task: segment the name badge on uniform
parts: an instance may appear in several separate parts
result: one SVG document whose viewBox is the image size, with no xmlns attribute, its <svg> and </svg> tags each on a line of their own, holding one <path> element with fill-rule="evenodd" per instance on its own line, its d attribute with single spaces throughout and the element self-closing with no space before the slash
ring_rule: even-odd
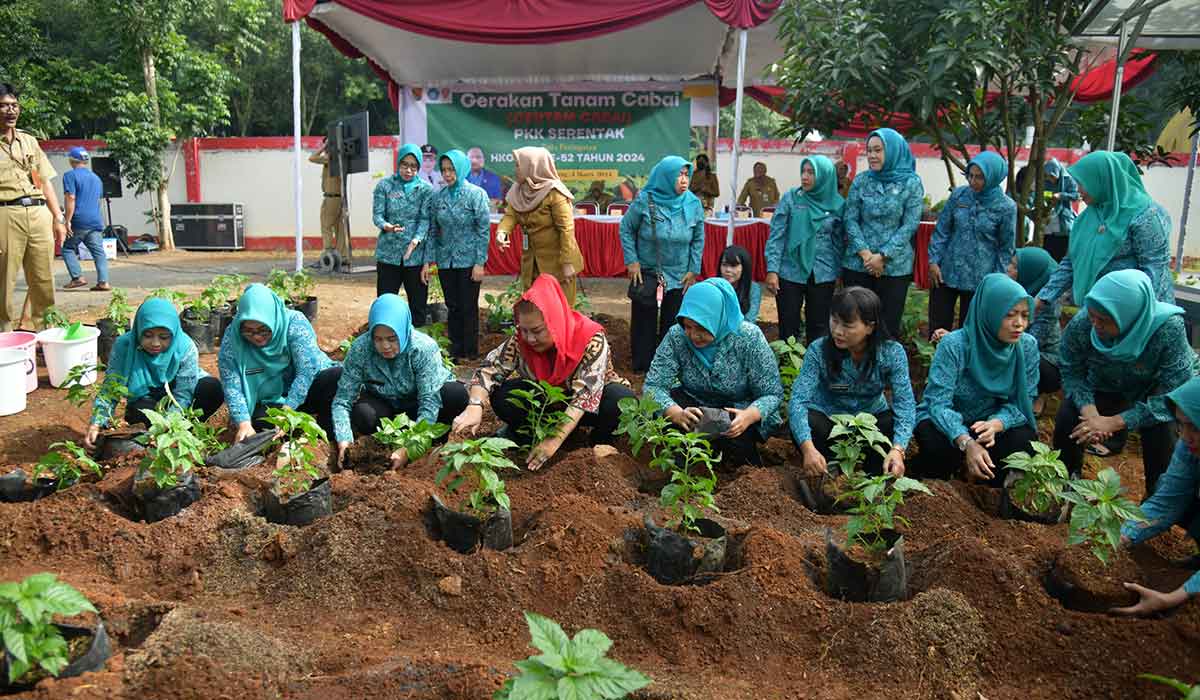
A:
<svg viewBox="0 0 1200 700">
<path fill-rule="evenodd" d="M 246 369 L 245 372 L 246 375 L 253 375 L 260 374 L 265 372 L 265 368 L 261 367 L 257 368 Z"/>
<path fill-rule="evenodd" d="M 376 386 L 383 386 L 384 382 L 378 380 L 370 379 L 365 379 L 363 383 Z"/>
<path fill-rule="evenodd" d="M 830 391 L 838 393 L 843 393 L 848 392 L 850 388 L 850 384 L 846 383 L 831 383 L 830 386 Z"/>
<path fill-rule="evenodd" d="M 529 248 L 529 235 L 522 235 L 522 251 L 527 251 Z"/>
</svg>

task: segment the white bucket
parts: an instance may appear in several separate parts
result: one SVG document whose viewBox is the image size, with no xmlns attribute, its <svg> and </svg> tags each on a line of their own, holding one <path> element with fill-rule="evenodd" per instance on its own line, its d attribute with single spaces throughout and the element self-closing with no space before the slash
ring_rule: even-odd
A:
<svg viewBox="0 0 1200 700">
<path fill-rule="evenodd" d="M 19 350 L 25 353 L 27 359 L 25 367 L 25 387 L 26 393 L 35 391 L 38 385 L 37 362 L 37 337 L 33 333 L 21 331 L 0 333 L 0 350 L 9 349 Z"/>
<path fill-rule="evenodd" d="M 22 350 L 10 349 L 2 349 L 0 353 L 0 416 L 10 415 L 22 412 L 27 407 L 26 394 L 24 390 L 27 359 L 26 353 Z"/>
<path fill-rule="evenodd" d="M 81 364 L 89 366 L 91 370 L 83 375 L 80 385 L 89 385 L 96 380 L 95 366 L 98 360 L 97 353 L 97 340 L 100 332 L 96 327 L 83 326 L 83 338 L 70 341 L 63 340 L 66 329 L 60 327 L 48 329 L 38 333 L 37 337 L 42 349 L 51 385 L 56 388 L 61 386 L 72 368 Z"/>
</svg>

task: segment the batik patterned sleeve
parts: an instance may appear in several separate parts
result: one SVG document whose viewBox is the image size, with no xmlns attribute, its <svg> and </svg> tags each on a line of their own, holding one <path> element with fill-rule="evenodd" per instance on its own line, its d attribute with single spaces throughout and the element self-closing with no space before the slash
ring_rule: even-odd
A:
<svg viewBox="0 0 1200 700">
<path fill-rule="evenodd" d="M 472 222 L 474 226 L 475 237 L 474 260 L 472 264 L 481 266 L 486 265 L 488 257 L 488 251 L 490 240 L 490 211 L 487 193 L 480 190 L 473 190 L 470 204 L 473 208 L 473 215 Z"/>
<path fill-rule="evenodd" d="M 199 352 L 193 344 L 189 353 L 181 360 L 176 374 L 171 384 L 175 399 L 179 406 L 186 407 L 191 407 L 196 387 L 202 374 L 199 363 Z M 175 405 L 171 404 L 169 411 L 178 411 Z"/>
<path fill-rule="evenodd" d="M 1158 480 L 1153 495 L 1140 505 L 1148 521 L 1144 524 L 1128 520 L 1122 527 L 1121 534 L 1137 544 L 1157 536 L 1182 520 L 1194 501 L 1200 485 L 1197 480 L 1200 475 L 1196 458 L 1189 451 L 1181 439 L 1176 445 L 1169 467 Z"/>
<path fill-rule="evenodd" d="M 954 408 L 954 397 L 957 384 L 964 370 L 964 343 L 960 334 L 953 333 L 946 337 L 939 343 L 932 361 L 923 397 L 930 419 L 943 435 L 953 442 L 960 436 L 968 433 L 968 429 L 963 420 L 963 416 Z"/>
<path fill-rule="evenodd" d="M 679 325 L 673 325 L 657 348 L 644 381 L 643 391 L 657 402 L 663 411 L 677 404 L 670 395 L 670 390 L 679 384 L 680 368 L 679 353 L 688 351 L 683 345 L 686 341 Z"/>
<path fill-rule="evenodd" d="M 1157 371 L 1151 395 L 1133 405 L 1121 414 L 1129 430 L 1170 422 L 1174 420 L 1173 412 L 1167 405 L 1166 394 L 1185 383 L 1193 377 L 1193 361 L 1195 354 L 1187 340 L 1185 324 L 1176 317 L 1165 322 L 1152 337 L 1148 345 L 1147 354 L 1156 359 Z"/>
<path fill-rule="evenodd" d="M 409 351 L 413 356 L 411 362 L 417 392 L 418 406 L 418 421 L 423 420 L 430 424 L 435 423 L 442 408 L 441 390 L 447 378 L 440 351 L 435 340 L 423 338 L 419 344 L 415 344 Z"/>
<path fill-rule="evenodd" d="M 759 410 L 761 419 L 757 427 L 763 439 L 769 438 L 781 421 L 780 411 L 784 393 L 778 363 L 761 330 L 756 326 L 742 326 L 753 330 L 745 336 L 744 364 L 749 373 L 751 390 L 757 398 L 750 404 Z"/>
<path fill-rule="evenodd" d="M 1031 402 L 1036 399 L 1040 373 L 1040 358 L 1036 339 L 1026 333 L 1021 336 L 1019 350 L 1023 355 L 1026 386 Z M 991 417 L 1001 422 L 1006 430 L 1028 424 L 1026 416 L 1022 413 L 1017 405 L 1010 401 L 1003 404 Z"/>
<path fill-rule="evenodd" d="M 515 335 L 509 337 L 487 355 L 481 365 L 473 374 L 470 381 L 469 388 L 479 386 L 490 394 L 501 384 L 516 372 L 519 362 L 519 351 L 518 342 Z"/>
<path fill-rule="evenodd" d="M 603 395 L 609 363 L 609 348 L 605 334 L 599 331 L 590 341 L 570 381 L 572 397 L 568 405 L 588 413 L 596 413 Z"/>
<path fill-rule="evenodd" d="M 893 445 L 905 449 L 911 441 L 915 425 L 916 402 L 909 373 L 908 359 L 902 344 L 892 342 L 886 345 L 882 357 L 886 372 L 883 376 L 887 377 L 892 391 L 893 431 Z"/>
<path fill-rule="evenodd" d="M 331 407 L 331 412 L 336 442 L 349 442 L 353 440 L 353 434 L 350 414 L 353 404 L 358 398 L 366 378 L 365 371 L 371 340 L 368 334 L 364 334 L 355 339 L 343 362 L 343 369 Z"/>
<path fill-rule="evenodd" d="M 788 410 L 789 427 L 796 442 L 801 443 L 812 439 L 811 428 L 808 419 L 808 412 L 812 406 L 812 400 L 825 369 L 823 343 L 828 341 L 823 339 L 813 343 L 805 355 L 800 372 L 793 381 Z"/>
<path fill-rule="evenodd" d="M 315 333 L 310 323 L 300 312 L 290 310 L 291 318 L 288 330 L 288 349 L 291 355 L 295 375 L 284 404 L 293 409 L 298 409 L 305 401 L 316 375 L 331 364 L 318 345 Z"/>
<path fill-rule="evenodd" d="M 996 258 L 991 272 L 1005 273 L 1015 253 L 1015 237 L 1017 214 L 1015 203 L 1010 204 L 1011 200 L 1006 199 L 1003 203 L 1004 209 L 998 216 L 999 222 L 996 232 L 997 239 L 996 244 Z"/>
<path fill-rule="evenodd" d="M 903 204 L 901 221 L 898 227 L 889 235 L 880 252 L 888 259 L 897 261 L 908 260 L 907 266 L 911 274 L 911 260 L 913 256 L 912 240 L 917 231 L 924 208 L 924 189 L 920 178 L 914 175 L 906 183 L 904 191 L 905 200 Z"/>
<path fill-rule="evenodd" d="M 770 231 L 764 252 L 766 271 L 777 273 L 781 271 L 782 257 L 788 234 L 788 229 L 791 213 L 791 196 L 785 196 L 780 202 L 770 221 Z"/>
<path fill-rule="evenodd" d="M 758 315 L 760 310 L 762 297 L 762 284 L 757 282 L 752 282 L 750 288 L 748 309 L 743 319 L 754 324 L 758 319 Z"/>
<path fill-rule="evenodd" d="M 958 193 L 957 189 L 951 195 L 938 215 L 934 231 L 931 238 L 928 249 L 928 261 L 931 265 L 935 264 L 940 265 L 942 255 L 953 232 L 954 224 L 954 215 Z"/>
<path fill-rule="evenodd" d="M 861 187 L 859 178 L 855 178 L 851 185 L 846 198 L 844 221 L 849 247 L 846 253 L 856 255 L 863 250 L 872 250 L 860 223 L 863 201 L 862 203 Z"/>
<path fill-rule="evenodd" d="M 1129 242 L 1137 261 L 1137 268 L 1145 272 L 1152 282 L 1157 300 L 1170 302 L 1174 300 L 1173 281 L 1169 266 L 1170 261 L 1169 238 L 1171 225 L 1170 216 L 1164 208 L 1156 204 L 1152 204 L 1131 221 L 1128 231 Z"/>
<path fill-rule="evenodd" d="M 1057 300 L 1065 293 L 1072 289 L 1073 281 L 1073 267 L 1069 254 L 1060 261 L 1058 266 L 1037 296 L 1038 299 L 1048 303 Z"/>
<path fill-rule="evenodd" d="M 1091 344 L 1091 326 L 1086 310 L 1081 309 L 1070 321 L 1063 332 L 1060 347 L 1060 371 L 1064 395 L 1078 408 L 1095 404 L 1093 389 L 1089 384 L 1087 364 L 1093 356 Z"/>
<path fill-rule="evenodd" d="M 705 241 L 705 220 L 702 206 L 699 201 L 692 199 L 685 207 L 685 221 L 695 219 L 691 226 L 691 235 L 689 247 L 689 254 L 687 271 L 699 275 L 701 271 L 703 252 Z"/>
<path fill-rule="evenodd" d="M 647 214 L 641 199 L 634 199 L 620 220 L 619 233 L 622 247 L 624 262 L 626 266 L 636 263 L 640 263 L 637 240 L 643 217 Z"/>
<path fill-rule="evenodd" d="M 230 420 L 234 425 L 251 420 L 251 408 L 247 404 L 247 400 L 243 388 L 239 362 L 235 348 L 236 344 L 234 337 L 238 330 L 232 323 L 224 333 L 220 347 L 218 357 L 219 373 L 226 404 L 229 410 Z"/>
<path fill-rule="evenodd" d="M 373 191 L 373 197 L 372 212 L 374 225 L 381 230 L 389 223 L 386 218 L 387 203 L 388 195 L 391 189 L 390 178 L 384 178 L 377 183 Z"/>
</svg>

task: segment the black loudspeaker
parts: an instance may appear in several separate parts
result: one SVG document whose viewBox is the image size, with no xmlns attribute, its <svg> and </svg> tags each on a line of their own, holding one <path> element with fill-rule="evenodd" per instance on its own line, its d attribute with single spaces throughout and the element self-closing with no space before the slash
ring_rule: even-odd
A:
<svg viewBox="0 0 1200 700">
<path fill-rule="evenodd" d="M 335 176 L 341 174 L 341 164 L 345 164 L 347 174 L 367 172 L 369 168 L 369 113 L 365 111 L 340 119 L 330 124 L 327 131 L 327 146 L 330 156 L 330 173 Z M 337 149 L 339 138 L 343 156 L 341 160 L 337 157 Z"/>
<path fill-rule="evenodd" d="M 103 198 L 122 198 L 122 184 L 120 164 L 114 157 L 96 157 L 91 159 L 92 170 L 101 179 L 103 186 Z"/>
</svg>

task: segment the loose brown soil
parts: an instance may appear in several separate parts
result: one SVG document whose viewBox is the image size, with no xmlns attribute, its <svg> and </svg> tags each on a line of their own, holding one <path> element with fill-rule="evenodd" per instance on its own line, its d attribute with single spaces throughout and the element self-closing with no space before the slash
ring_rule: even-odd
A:
<svg viewBox="0 0 1200 700">
<path fill-rule="evenodd" d="M 1124 588 L 1123 582 L 1136 582 L 1162 591 L 1175 590 L 1193 573 L 1177 568 L 1150 549 L 1138 548 L 1131 552 L 1122 551 L 1110 555 L 1107 565 L 1103 563 L 1086 546 L 1073 546 L 1062 551 L 1055 559 L 1047 574 L 1046 583 L 1048 590 L 1068 608 L 1088 612 L 1106 612 L 1111 608 L 1129 606 L 1138 603 L 1138 595 Z"/>
<path fill-rule="evenodd" d="M 104 671 L 74 679 L 46 680 L 24 698 L 219 698 L 258 699 L 487 698 L 532 650 L 521 614 L 525 609 L 553 617 L 569 631 L 598 627 L 614 640 L 612 655 L 655 679 L 637 698 L 747 700 L 774 698 L 957 698 L 961 699 L 1168 698 L 1170 694 L 1135 678 L 1143 672 L 1195 681 L 1200 662 L 1200 603 L 1191 601 L 1163 619 L 1124 619 L 1069 610 L 1045 591 L 1043 578 L 1065 547 L 1067 528 L 996 519 L 996 491 L 957 482 L 929 482 L 933 496 L 913 495 L 901 508 L 912 598 L 893 604 L 844 603 L 824 594 L 812 575 L 823 566 L 825 529 L 839 537 L 847 516 L 813 514 L 793 494 L 801 460 L 787 440 L 772 440 L 763 449 L 769 468 L 743 468 L 722 477 L 716 496 L 720 521 L 739 544 L 736 567 L 704 586 L 659 586 L 628 554 L 645 513 L 666 520 L 655 495 L 639 493 L 639 465 L 622 443 L 617 450 L 566 449 L 541 471 L 508 476 L 515 540 L 511 550 L 460 555 L 428 537 L 422 516 L 432 492 L 454 507 L 462 501 L 435 486 L 436 451 L 402 470 L 373 475 L 347 471 L 331 475 L 335 513 L 303 528 L 272 525 L 256 514 L 274 461 L 222 478 L 201 470 L 202 498 L 179 515 L 151 525 L 130 521 L 122 499 L 133 477 L 132 456 L 97 483 L 85 483 L 33 503 L 0 504 L 0 580 L 14 580 L 50 570 L 83 591 L 99 609 L 113 636 L 114 656 Z M 66 405 L 63 392 L 46 388 L 45 377 L 25 414 L 1 419 L 0 469 L 31 466 L 53 440 L 81 438 L 88 412 Z M 359 328 L 374 294 L 360 285 L 321 284 L 318 335 L 330 349 Z M 1139 445 L 1132 439 L 1122 456 L 1089 463 L 1087 473 L 1112 465 L 1137 499 L 1142 491 Z M 1141 548 L 1163 560 L 1179 559 L 1195 550 L 1177 529 Z M 627 327 L 621 316 L 607 322 L 619 368 L 628 368 Z M 620 284 L 607 301 L 591 284 L 591 299 L 622 309 Z M 204 367 L 215 372 L 215 356 L 204 356 Z"/>
</svg>

